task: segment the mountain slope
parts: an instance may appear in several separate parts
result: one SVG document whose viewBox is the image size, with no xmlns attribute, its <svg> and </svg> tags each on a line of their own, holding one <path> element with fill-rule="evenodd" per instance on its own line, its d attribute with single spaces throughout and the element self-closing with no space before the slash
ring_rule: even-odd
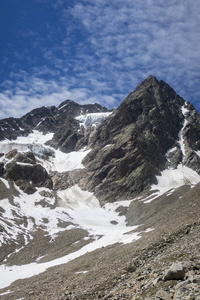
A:
<svg viewBox="0 0 200 300">
<path fill-rule="evenodd" d="M 173 235 L 183 229 L 185 220 L 192 226 L 197 223 L 200 210 L 199 200 L 200 164 L 200 115 L 191 104 L 180 97 L 164 81 L 159 81 L 153 76 L 149 76 L 122 102 L 118 109 L 111 111 L 97 104 L 80 105 L 70 100 L 61 103 L 59 107 L 44 107 L 36 109 L 19 119 L 9 118 L 0 121 L 0 241 L 1 245 L 0 258 L 1 262 L 0 267 L 1 280 L 2 298 L 17 299 L 55 299 L 60 292 L 61 286 L 67 284 L 76 286 L 73 295 L 74 299 L 96 299 L 96 290 L 102 290 L 93 282 L 103 283 L 110 278 L 110 282 L 123 271 L 124 266 L 130 264 L 134 253 L 144 248 L 150 249 L 161 241 L 164 234 Z M 78 286 L 81 281 L 76 282 L 77 276 L 84 282 L 83 287 Z M 71 299 L 67 293 L 59 299 Z M 130 299 L 132 292 L 123 299 Z M 34 286 L 34 294 L 30 289 Z M 24 293 L 22 286 L 26 286 Z M 46 290 L 44 295 L 43 284 Z M 18 279 L 23 279 L 20 284 Z"/>
</svg>

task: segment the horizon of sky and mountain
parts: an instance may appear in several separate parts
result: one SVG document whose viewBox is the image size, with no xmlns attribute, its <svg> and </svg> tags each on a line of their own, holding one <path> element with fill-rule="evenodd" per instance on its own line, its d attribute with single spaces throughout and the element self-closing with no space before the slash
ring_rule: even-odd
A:
<svg viewBox="0 0 200 300">
<path fill-rule="evenodd" d="M 97 102 L 109 108 L 118 107 L 122 100 L 144 79 L 151 74 L 167 82 L 183 98 L 193 103 L 196 109 L 200 111 L 200 87 L 199 83 L 200 75 L 200 31 L 200 4 L 198 0 L 189 1 L 173 0 L 166 2 L 155 0 L 136 1 L 128 0 L 117 0 L 113 1 L 101 0 L 0 0 L 0 30 L 1 36 L 0 59 L 0 118 L 11 117 L 19 117 L 34 108 L 44 105 L 58 105 L 67 98 L 82 104 Z"/>
</svg>

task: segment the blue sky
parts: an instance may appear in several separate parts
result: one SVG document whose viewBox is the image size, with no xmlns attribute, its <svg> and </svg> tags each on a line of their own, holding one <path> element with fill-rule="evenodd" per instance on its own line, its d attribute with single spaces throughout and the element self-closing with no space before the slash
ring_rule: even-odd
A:
<svg viewBox="0 0 200 300">
<path fill-rule="evenodd" d="M 44 105 L 58 105 L 67 98 L 82 104 L 97 102 L 110 108 L 119 106 L 122 100 L 144 79 L 151 74 L 165 81 L 176 90 L 176 92 L 186 100 L 191 101 L 200 112 L 200 0 L 142 0 L 49 0 L 0 0 L 0 111 L 0 118 L 12 116 L 19 117 L 34 108 Z"/>
</svg>

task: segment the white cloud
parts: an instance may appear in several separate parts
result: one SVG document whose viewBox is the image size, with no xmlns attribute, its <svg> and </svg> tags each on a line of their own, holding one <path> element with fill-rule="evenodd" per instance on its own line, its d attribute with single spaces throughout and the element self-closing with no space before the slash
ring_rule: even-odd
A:
<svg viewBox="0 0 200 300">
<path fill-rule="evenodd" d="M 73 79 L 71 83 L 67 78 L 61 77 L 57 80 L 46 80 L 40 77 L 36 76 L 44 73 L 42 72 L 48 70 L 43 70 L 38 70 L 38 75 L 36 72 L 31 76 L 24 72 L 21 72 L 18 76 L 15 74 L 11 75 L 17 79 L 17 82 L 8 81 L 4 83 L 4 87 L 7 86 L 8 88 L 4 90 L 4 93 L 0 93 L 0 105 L 1 109 L 0 114 L 0 118 L 8 117 L 9 116 L 20 117 L 24 114 L 35 108 L 45 105 L 49 106 L 53 105 L 57 106 L 63 101 L 67 99 L 75 99 L 78 103 L 82 104 L 93 103 L 100 103 L 109 107 L 116 106 L 116 101 L 114 97 L 102 94 L 101 90 L 104 84 L 98 83 L 94 78 L 94 83 L 96 86 L 100 85 L 94 94 L 89 88 L 79 86 L 78 81 L 74 84 Z M 77 86 L 76 88 L 73 86 Z"/>
<path fill-rule="evenodd" d="M 52 2 L 62 21 L 62 25 L 65 29 L 65 35 L 60 42 L 49 49 L 42 44 L 40 50 L 48 66 L 38 66 L 34 67 L 31 75 L 22 71 L 11 75 L 10 79 L 3 83 L 4 91 L 0 98 L 1 110 L 1 116 L 12 114 L 16 116 L 24 113 L 37 105 L 45 105 L 49 103 L 56 105 L 68 98 L 82 103 L 91 102 L 99 102 L 104 105 L 115 106 L 146 77 L 150 74 L 154 75 L 170 84 L 181 96 L 194 103 L 196 107 L 200 109 L 198 101 L 200 94 L 199 80 L 200 52 L 200 36 L 199 32 L 200 24 L 200 4 L 198 0 L 189 1 L 171 0 L 167 1 L 151 0 L 142 1 L 122 0 L 109 1 L 105 0 L 90 0 L 69 2 L 68 0 L 58 0 Z M 7 107 L 6 102 L 13 105 L 15 109 Z"/>
</svg>

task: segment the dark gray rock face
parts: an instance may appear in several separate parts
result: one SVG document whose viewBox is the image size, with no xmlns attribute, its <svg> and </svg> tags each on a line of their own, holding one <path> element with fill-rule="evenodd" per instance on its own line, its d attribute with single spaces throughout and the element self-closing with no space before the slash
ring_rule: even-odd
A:
<svg viewBox="0 0 200 300">
<path fill-rule="evenodd" d="M 199 155 L 197 155 L 196 151 L 199 151 L 200 147 L 200 120 L 199 113 L 196 111 L 191 103 L 188 102 L 186 103 L 187 111 L 185 115 L 186 119 L 186 124 L 182 132 L 185 146 L 185 152 L 184 163 L 186 166 L 191 168 L 200 174 L 200 159 Z"/>
<path fill-rule="evenodd" d="M 2 162 L 0 162 L 0 176 L 2 176 L 3 175 L 5 171 L 4 167 L 4 163 Z"/>
<path fill-rule="evenodd" d="M 77 120 L 73 119 L 81 114 L 103 112 L 108 112 L 108 109 L 98 104 L 94 104 L 80 105 L 72 100 L 67 100 L 60 104 L 58 108 L 54 106 L 48 107 L 43 106 L 43 107 L 35 109 L 20 118 L 9 118 L 0 120 L 0 140 L 8 139 L 12 140 L 17 138 L 19 136 L 26 136 L 34 130 L 38 130 L 45 134 L 49 132 L 53 132 L 54 134 L 53 139 L 47 144 L 55 148 L 60 148 L 64 152 L 70 152 L 74 150 L 78 150 L 84 146 L 88 145 L 89 134 L 94 129 L 90 126 L 88 129 L 82 128 L 80 131 L 80 124 Z"/>
<path fill-rule="evenodd" d="M 169 165 L 170 166 L 173 168 L 177 168 L 178 164 L 182 162 L 183 156 L 181 149 L 177 147 L 176 149 L 175 147 L 175 150 L 170 152 L 168 155 Z"/>
<path fill-rule="evenodd" d="M 53 184 L 52 181 L 47 172 L 41 165 L 36 163 L 36 161 L 35 157 L 31 152 L 23 153 L 19 153 L 17 152 L 14 157 L 12 161 L 6 164 L 5 170 L 5 174 L 4 176 L 8 179 L 12 180 L 25 192 L 29 194 L 33 193 L 36 191 L 35 187 L 39 187 L 43 186 L 49 188 L 53 188 Z M 11 151 L 11 152 L 7 154 L 7 157 L 12 154 L 12 156 L 14 151 Z"/>
<path fill-rule="evenodd" d="M 5 138 L 10 139 L 10 140 L 15 139 L 19 136 L 26 136 L 30 133 L 35 129 L 42 131 L 45 133 L 50 132 L 48 131 L 53 131 L 55 124 L 54 117 L 57 111 L 57 108 L 53 106 L 51 107 L 44 107 L 43 105 L 43 107 L 35 109 L 20 118 L 8 118 L 1 120 L 0 121 L 0 140 L 4 140 Z"/>
<path fill-rule="evenodd" d="M 179 134 L 184 125 L 185 117 L 182 108 L 187 106 L 188 113 L 188 122 L 183 131 L 183 136 L 185 140 L 185 146 L 189 151 L 195 143 L 195 150 L 200 149 L 199 141 L 200 137 L 199 127 L 200 121 L 199 114 L 179 96 L 175 92 L 172 88 L 163 81 L 158 81 L 154 76 L 149 76 L 123 101 L 119 108 L 98 127 L 92 138 L 91 143 L 92 150 L 84 160 L 89 176 L 86 186 L 97 195 L 97 197 L 103 201 L 113 201 L 123 199 L 130 199 L 146 189 L 153 183 L 156 183 L 156 175 L 159 175 L 160 171 L 168 166 L 175 167 L 182 161 L 183 157 L 179 141 Z M 196 170 L 199 171 L 200 163 L 198 155 L 190 155 L 190 152 L 186 151 L 185 165 L 190 166 L 195 166 Z M 177 148 L 170 154 L 168 160 L 166 155 L 167 151 L 175 147 Z"/>
<path fill-rule="evenodd" d="M 108 112 L 109 110 L 97 104 L 80 105 L 70 100 L 67 100 L 61 104 L 58 108 L 58 112 L 55 116 L 55 120 L 57 125 L 55 128 L 53 139 L 47 143 L 49 145 L 55 148 L 60 148 L 61 151 L 68 153 L 75 150 L 78 150 L 88 145 L 89 139 L 90 134 L 93 129 L 91 126 L 86 129 L 82 127 L 80 129 L 80 123 L 74 118 L 82 114 L 100 112 Z"/>
</svg>

